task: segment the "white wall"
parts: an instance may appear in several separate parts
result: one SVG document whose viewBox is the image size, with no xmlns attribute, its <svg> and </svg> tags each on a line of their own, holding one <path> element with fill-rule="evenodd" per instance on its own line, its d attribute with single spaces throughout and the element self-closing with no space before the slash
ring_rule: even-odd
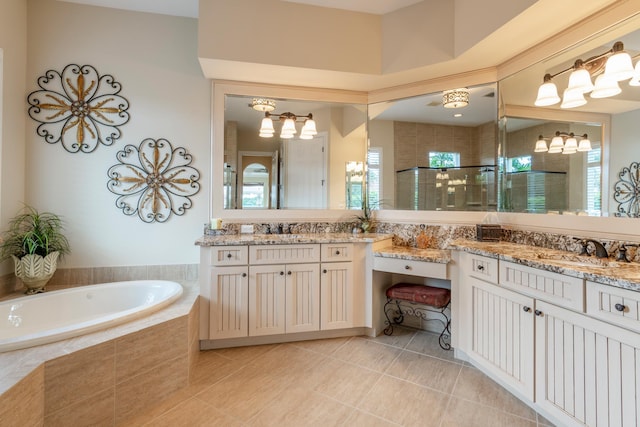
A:
<svg viewBox="0 0 640 427">
<path fill-rule="evenodd" d="M 68 64 L 93 65 L 101 75 L 110 74 L 123 85 L 121 93 L 130 103 L 130 121 L 121 127 L 123 136 L 111 146 L 100 145 L 93 153 L 67 153 L 60 144 L 49 144 L 36 134 L 37 123 L 29 118 L 26 127 L 27 166 L 26 171 L 26 201 L 40 209 L 60 213 L 66 221 L 72 252 L 65 260 L 63 267 L 150 265 L 197 263 L 199 259 L 198 248 L 192 243 L 200 236 L 208 217 L 210 148 L 210 83 L 202 75 L 197 58 L 197 23 L 195 19 L 126 11 L 47 0 L 28 0 L 28 44 L 27 93 L 38 89 L 36 79 L 50 69 L 61 71 Z M 175 148 L 184 147 L 193 157 L 193 166 L 200 171 L 200 192 L 192 197 L 193 207 L 182 216 L 173 216 L 165 223 L 144 223 L 136 216 L 126 216 L 115 206 L 116 196 L 107 189 L 109 167 L 118 163 L 115 154 L 129 144 L 136 146 L 145 138 L 167 138 Z M 26 116 L 26 95 L 22 93 L 19 100 L 21 115 Z"/>
<path fill-rule="evenodd" d="M 27 3 L 23 0 L 1 0 L 0 5 L 0 50 L 2 71 L 0 71 L 0 212 L 0 228 L 4 231 L 8 220 L 20 206 L 25 197 L 25 186 L 23 178 L 25 171 L 25 94 L 27 55 Z M 12 270 L 12 263 L 3 263 L 0 275 Z"/>
</svg>

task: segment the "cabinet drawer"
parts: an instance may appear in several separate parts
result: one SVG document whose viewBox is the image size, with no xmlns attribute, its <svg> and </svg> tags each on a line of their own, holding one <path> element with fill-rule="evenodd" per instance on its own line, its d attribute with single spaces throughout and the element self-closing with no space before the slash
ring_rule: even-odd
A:
<svg viewBox="0 0 640 427">
<path fill-rule="evenodd" d="M 332 261 L 351 261 L 353 257 L 353 243 L 332 243 L 330 244 L 321 244 L 321 259 L 323 262 Z"/>
<path fill-rule="evenodd" d="M 238 246 L 219 246 L 211 247 L 210 250 L 211 255 L 210 262 L 211 266 L 240 265 L 248 265 L 248 246 Z"/>
<path fill-rule="evenodd" d="M 287 244 L 285 245 L 262 245 L 250 246 L 249 257 L 251 264 L 268 264 L 320 262 L 320 244 L 307 244 L 305 245 Z"/>
<path fill-rule="evenodd" d="M 504 261 L 500 263 L 499 283 L 500 285 L 564 307 L 584 312 L 584 306 L 585 294 L 584 287 L 584 280 L 579 278 L 567 276 L 560 274 L 529 267 L 510 262 Z"/>
<path fill-rule="evenodd" d="M 640 332 L 640 292 L 633 291 L 587 281 L 586 287 L 587 291 L 587 302 L 586 313 L 592 316 L 618 325 L 630 329 Z"/>
<path fill-rule="evenodd" d="M 443 263 L 426 262 L 400 259 L 394 258 L 374 257 L 374 270 L 400 274 L 410 275 L 443 279 L 448 279 L 447 268 L 447 264 Z"/>
<path fill-rule="evenodd" d="M 495 284 L 498 284 L 498 260 L 495 258 L 491 258 L 467 253 L 463 258 L 464 267 L 470 276 Z"/>
</svg>

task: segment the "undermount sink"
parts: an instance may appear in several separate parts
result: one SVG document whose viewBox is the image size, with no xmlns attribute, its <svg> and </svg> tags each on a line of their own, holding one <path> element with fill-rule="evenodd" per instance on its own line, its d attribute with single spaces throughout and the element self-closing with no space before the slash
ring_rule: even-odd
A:
<svg viewBox="0 0 640 427">
<path fill-rule="evenodd" d="M 536 254 L 537 259 L 541 261 L 547 261 L 553 264 L 560 264 L 568 266 L 581 267 L 618 267 L 619 263 L 610 260 L 606 258 L 598 258 L 594 257 L 590 258 L 582 257 L 575 255 L 558 255 Z"/>
</svg>

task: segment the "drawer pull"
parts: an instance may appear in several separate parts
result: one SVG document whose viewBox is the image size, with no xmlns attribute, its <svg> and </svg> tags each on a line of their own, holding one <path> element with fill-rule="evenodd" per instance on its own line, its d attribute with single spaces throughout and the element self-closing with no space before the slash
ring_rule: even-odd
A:
<svg viewBox="0 0 640 427">
<path fill-rule="evenodd" d="M 405 270 L 410 270 L 413 268 L 409 265 L 405 265 Z"/>
<path fill-rule="evenodd" d="M 247 273 L 242 273 L 241 276 L 243 277 L 247 277 Z"/>
<path fill-rule="evenodd" d="M 229 252 L 226 256 L 228 257 L 226 258 L 230 258 L 228 259 L 232 258 L 232 254 L 230 253 Z"/>
<path fill-rule="evenodd" d="M 478 271 L 484 271 L 484 265 L 478 265 L 477 268 Z"/>
<path fill-rule="evenodd" d="M 536 309 L 534 312 L 536 316 L 542 316 L 543 312 L 539 310 Z"/>
<path fill-rule="evenodd" d="M 523 309 L 524 312 L 530 312 L 531 310 L 531 308 L 527 306 L 524 306 Z"/>
<path fill-rule="evenodd" d="M 336 250 L 335 253 L 335 255 L 340 255 L 340 251 L 338 250 Z"/>
<path fill-rule="evenodd" d="M 327 273 L 327 269 L 323 269 L 322 273 L 323 272 L 325 275 Z"/>
<path fill-rule="evenodd" d="M 620 312 L 624 312 L 625 311 L 627 307 L 625 305 L 618 303 L 614 306 L 616 310 Z"/>
<path fill-rule="evenodd" d="M 289 271 L 288 270 L 287 275 L 291 275 L 292 273 L 293 272 Z"/>
<path fill-rule="evenodd" d="M 281 271 L 279 273 L 281 276 L 285 274 L 283 273 L 285 272 Z"/>
</svg>

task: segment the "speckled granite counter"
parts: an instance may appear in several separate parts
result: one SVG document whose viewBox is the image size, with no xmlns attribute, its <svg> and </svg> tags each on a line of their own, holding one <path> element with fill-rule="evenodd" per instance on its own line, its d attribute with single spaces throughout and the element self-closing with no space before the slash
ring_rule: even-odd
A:
<svg viewBox="0 0 640 427">
<path fill-rule="evenodd" d="M 503 242 L 481 242 L 469 240 L 456 240 L 450 243 L 449 248 L 499 259 L 570 276 L 581 278 L 604 284 L 640 292 L 640 263 L 633 263 L 617 262 L 610 258 L 600 259 L 594 257 L 580 256 L 575 253 L 526 245 Z"/>
<path fill-rule="evenodd" d="M 343 243 L 347 242 L 360 243 L 371 243 L 387 239 L 391 239 L 392 235 L 387 234 L 363 233 L 297 233 L 295 234 L 234 234 L 212 235 L 205 235 L 197 239 L 195 244 L 199 246 L 219 246 L 245 244 L 250 245 L 289 244 L 333 243 Z"/>
<path fill-rule="evenodd" d="M 394 246 L 390 247 L 386 247 L 378 250 L 374 250 L 374 257 L 392 258 L 428 262 L 441 263 L 445 264 L 451 261 L 450 250 L 432 249 L 421 249 L 404 246 Z"/>
</svg>

